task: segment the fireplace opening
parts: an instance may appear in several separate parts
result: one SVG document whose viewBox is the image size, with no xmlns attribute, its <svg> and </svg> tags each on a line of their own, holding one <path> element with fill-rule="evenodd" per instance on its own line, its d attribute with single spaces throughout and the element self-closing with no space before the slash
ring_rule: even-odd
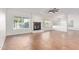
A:
<svg viewBox="0 0 79 59">
<path fill-rule="evenodd" d="M 41 22 L 33 22 L 33 30 L 41 30 Z"/>
</svg>

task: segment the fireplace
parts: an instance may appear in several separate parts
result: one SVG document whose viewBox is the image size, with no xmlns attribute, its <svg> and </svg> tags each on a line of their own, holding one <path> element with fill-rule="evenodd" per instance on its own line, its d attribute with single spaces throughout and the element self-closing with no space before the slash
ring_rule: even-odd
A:
<svg viewBox="0 0 79 59">
<path fill-rule="evenodd" d="M 41 22 L 33 22 L 33 30 L 41 30 Z"/>
</svg>

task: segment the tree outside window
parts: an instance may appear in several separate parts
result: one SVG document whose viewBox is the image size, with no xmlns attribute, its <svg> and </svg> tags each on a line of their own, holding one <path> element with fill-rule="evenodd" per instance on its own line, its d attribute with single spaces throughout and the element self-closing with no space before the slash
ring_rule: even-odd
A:
<svg viewBox="0 0 79 59">
<path fill-rule="evenodd" d="M 16 16 L 14 18 L 14 28 L 16 29 L 29 28 L 30 19 L 26 17 L 22 17 Z"/>
</svg>

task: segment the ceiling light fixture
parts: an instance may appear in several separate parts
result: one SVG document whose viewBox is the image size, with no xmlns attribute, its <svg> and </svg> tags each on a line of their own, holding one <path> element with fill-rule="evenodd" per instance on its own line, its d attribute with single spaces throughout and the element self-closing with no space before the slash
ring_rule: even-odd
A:
<svg viewBox="0 0 79 59">
<path fill-rule="evenodd" d="M 51 9 L 47 12 L 50 13 L 55 13 L 59 11 L 59 9 L 55 8 Z"/>
</svg>

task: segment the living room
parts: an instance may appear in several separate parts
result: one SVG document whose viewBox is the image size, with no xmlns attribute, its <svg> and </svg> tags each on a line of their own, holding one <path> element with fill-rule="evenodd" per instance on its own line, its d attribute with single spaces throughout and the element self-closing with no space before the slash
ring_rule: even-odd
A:
<svg viewBox="0 0 79 59">
<path fill-rule="evenodd" d="M 1 29 L 0 31 L 2 36 L 0 37 L 1 39 L 0 44 L 0 48 L 3 50 L 33 50 L 31 49 L 36 50 L 60 50 L 71 49 L 71 50 L 75 49 L 79 49 L 79 45 L 78 47 L 79 42 L 78 38 L 79 38 L 78 32 L 79 28 L 79 22 L 78 24 L 79 20 L 78 21 L 79 17 L 79 9 L 77 8 L 2 8 L 1 10 L 0 8 L 1 13 L 0 11 L 1 19 L 3 19 L 0 24 L 1 24 Z M 67 43 L 69 44 L 66 44 Z"/>
</svg>

